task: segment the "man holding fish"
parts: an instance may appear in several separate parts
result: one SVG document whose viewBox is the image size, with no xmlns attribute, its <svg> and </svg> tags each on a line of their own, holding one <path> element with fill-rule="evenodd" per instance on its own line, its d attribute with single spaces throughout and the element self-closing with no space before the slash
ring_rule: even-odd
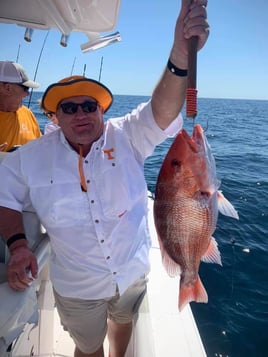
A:
<svg viewBox="0 0 268 357">
<path fill-rule="evenodd" d="M 35 257 L 29 248 L 22 221 L 22 211 L 26 205 L 31 204 L 49 234 L 52 252 L 50 262 L 51 280 L 53 284 L 56 303 L 62 323 L 69 332 L 76 344 L 74 357 L 104 357 L 103 341 L 107 332 L 109 341 L 110 357 L 124 357 L 131 334 L 133 316 L 146 290 L 146 275 L 149 270 L 149 257 L 150 241 L 147 224 L 147 189 L 143 169 L 144 160 L 153 153 L 155 146 L 182 129 L 181 109 L 184 103 L 187 83 L 188 50 L 187 41 L 192 36 L 198 36 L 198 49 L 203 48 L 209 33 L 206 10 L 207 0 L 182 0 L 181 10 L 176 24 L 173 44 L 167 66 L 148 103 L 143 103 L 125 117 L 110 119 L 104 123 L 103 115 L 112 104 L 113 96 L 109 89 L 99 82 L 80 76 L 69 77 L 49 86 L 42 97 L 42 108 L 57 114 L 60 129 L 20 148 L 17 152 L 8 155 L 0 166 L 0 176 L 7 178 L 0 183 L 0 232 L 7 243 L 11 255 L 8 267 L 8 282 L 12 288 L 19 291 L 27 288 L 32 279 L 26 274 L 29 269 L 33 278 L 37 278 L 38 268 Z"/>
</svg>

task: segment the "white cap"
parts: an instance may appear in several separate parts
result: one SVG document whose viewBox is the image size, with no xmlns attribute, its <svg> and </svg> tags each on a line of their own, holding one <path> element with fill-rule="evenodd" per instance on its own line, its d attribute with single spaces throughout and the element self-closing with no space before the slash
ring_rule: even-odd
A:
<svg viewBox="0 0 268 357">
<path fill-rule="evenodd" d="M 0 82 L 15 83 L 17 83 L 25 86 L 31 88 L 37 88 L 41 85 L 29 79 L 23 67 L 19 64 L 14 62 L 8 61 L 0 61 Z"/>
</svg>

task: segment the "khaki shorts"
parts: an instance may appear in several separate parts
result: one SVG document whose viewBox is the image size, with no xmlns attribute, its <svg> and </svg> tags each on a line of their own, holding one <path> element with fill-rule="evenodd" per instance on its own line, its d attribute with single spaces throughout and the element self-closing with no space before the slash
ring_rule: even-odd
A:
<svg viewBox="0 0 268 357">
<path fill-rule="evenodd" d="M 64 329 L 68 331 L 78 349 L 84 353 L 93 353 L 101 347 L 105 338 L 107 330 L 107 318 L 108 318 L 118 323 L 128 323 L 132 321 L 135 313 L 137 312 L 141 302 L 146 292 L 147 278 L 142 278 L 138 280 L 125 291 L 121 297 L 117 291 L 116 296 L 107 299 L 91 300 L 85 300 L 74 298 L 62 297 L 54 290 L 56 306 Z"/>
</svg>

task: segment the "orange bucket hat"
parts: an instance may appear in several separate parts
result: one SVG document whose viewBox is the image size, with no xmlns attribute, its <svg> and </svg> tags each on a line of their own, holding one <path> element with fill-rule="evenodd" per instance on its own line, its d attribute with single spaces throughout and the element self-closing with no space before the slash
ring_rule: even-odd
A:
<svg viewBox="0 0 268 357">
<path fill-rule="evenodd" d="M 55 113 L 57 109 L 60 102 L 65 99 L 70 97 L 81 96 L 88 96 L 94 98 L 104 110 L 105 113 L 110 107 L 113 101 L 113 96 L 110 90 L 105 86 L 99 82 L 92 79 L 87 78 L 83 76 L 76 75 L 65 78 L 56 83 L 50 85 L 46 90 L 42 98 L 41 106 L 44 110 Z"/>
</svg>

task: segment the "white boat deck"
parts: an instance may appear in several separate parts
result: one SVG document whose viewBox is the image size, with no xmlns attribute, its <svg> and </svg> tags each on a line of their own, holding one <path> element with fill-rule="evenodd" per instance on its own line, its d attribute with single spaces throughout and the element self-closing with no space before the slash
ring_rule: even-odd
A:
<svg viewBox="0 0 268 357">
<path fill-rule="evenodd" d="M 199 357 L 206 356 L 190 307 L 188 306 L 179 314 L 177 305 L 178 283 L 166 277 L 166 273 L 161 269 L 155 269 L 150 275 L 150 281 L 148 285 L 148 293 L 141 306 L 130 345 L 127 352 L 126 357 L 164 357 L 168 356 Z M 74 345 L 68 334 L 61 327 L 57 313 L 54 310 L 54 339 L 53 343 L 54 347 L 52 356 L 63 357 L 73 357 Z M 158 250 L 153 249 L 151 256 L 153 265 L 160 267 L 161 261 Z M 108 356 L 108 344 L 106 340 L 105 347 L 105 356 Z"/>
<path fill-rule="evenodd" d="M 178 302 L 178 281 L 169 278 L 163 268 L 162 270 L 160 253 L 158 249 L 152 249 L 151 256 L 152 268 L 154 268 L 150 274 L 147 294 L 141 306 L 130 345 L 126 357 L 164 357 L 168 356 L 199 357 L 206 356 L 189 304 L 180 314 L 178 311 L 177 300 Z M 72 341 L 60 325 L 58 316 L 55 312 L 54 331 L 54 352 L 53 356 L 62 357 L 72 357 L 73 353 L 74 345 Z M 105 347 L 105 355 L 108 356 L 108 344 L 106 340 Z"/>
</svg>

